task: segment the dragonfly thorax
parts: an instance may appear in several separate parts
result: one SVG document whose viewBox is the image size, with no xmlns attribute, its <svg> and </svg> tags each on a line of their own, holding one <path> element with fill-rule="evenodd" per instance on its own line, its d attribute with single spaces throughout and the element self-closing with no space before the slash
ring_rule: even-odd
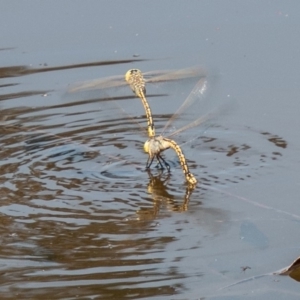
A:
<svg viewBox="0 0 300 300">
<path fill-rule="evenodd" d="M 168 141 L 166 140 L 161 136 L 158 136 L 150 138 L 145 142 L 144 147 L 144 151 L 149 154 L 150 157 L 152 157 L 169 148 L 170 148 L 170 145 Z"/>
</svg>

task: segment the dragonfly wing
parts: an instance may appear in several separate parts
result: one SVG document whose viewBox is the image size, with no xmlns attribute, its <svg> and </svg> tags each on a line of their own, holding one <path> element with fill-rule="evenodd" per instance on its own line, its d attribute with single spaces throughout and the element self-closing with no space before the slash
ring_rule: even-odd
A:
<svg viewBox="0 0 300 300">
<path fill-rule="evenodd" d="M 205 71 L 201 68 L 189 68 L 187 69 L 177 70 L 169 71 L 171 70 L 165 71 L 152 71 L 144 73 L 143 74 L 147 83 L 151 83 L 167 81 L 177 80 L 205 75 Z M 73 85 L 68 91 L 72 93 L 88 90 L 102 89 L 109 88 L 113 88 L 126 85 L 127 84 L 124 78 L 125 75 L 114 76 L 110 77 L 97 79 L 89 81 L 81 82 Z"/>
<path fill-rule="evenodd" d="M 189 78 L 199 77 L 203 77 L 206 76 L 206 71 L 202 68 L 198 67 L 194 67 L 192 68 L 183 69 L 177 70 L 173 70 L 155 71 L 144 73 L 145 78 L 147 83 L 157 82 L 174 81 Z"/>
<path fill-rule="evenodd" d="M 215 110 L 217 111 L 210 112 L 206 114 L 205 115 L 200 117 L 194 121 L 173 132 L 169 135 L 168 136 L 169 138 L 182 132 L 190 128 L 192 128 L 204 123 L 205 122 L 208 120 L 211 120 L 214 116 L 218 115 L 219 111 L 220 110 Z"/>
<path fill-rule="evenodd" d="M 84 82 L 78 83 L 72 86 L 69 90 L 71 93 L 83 91 L 87 90 L 104 89 L 109 88 L 113 88 L 126 85 L 127 84 L 124 78 L 124 76 L 111 76 L 113 77 L 102 78 Z"/>
<path fill-rule="evenodd" d="M 183 111 L 184 111 L 196 101 L 201 101 L 204 96 L 207 89 L 207 87 L 208 83 L 206 78 L 201 78 L 197 83 L 191 92 L 180 107 L 178 109 L 168 121 L 165 126 L 163 130 L 163 132 L 168 128 L 171 123 L 181 115 Z"/>
</svg>

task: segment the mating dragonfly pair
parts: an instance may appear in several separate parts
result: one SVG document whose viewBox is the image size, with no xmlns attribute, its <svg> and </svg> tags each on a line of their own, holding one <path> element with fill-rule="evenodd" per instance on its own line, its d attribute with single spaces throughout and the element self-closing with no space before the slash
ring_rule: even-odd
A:
<svg viewBox="0 0 300 300">
<path fill-rule="evenodd" d="M 145 79 L 141 71 L 137 69 L 132 69 L 126 72 L 125 76 L 125 80 L 130 86 L 135 95 L 140 99 L 144 107 L 147 119 L 147 125 L 148 139 L 144 145 L 144 150 L 148 155 L 148 159 L 146 165 L 147 170 L 151 166 L 155 157 L 162 170 L 164 166 L 170 171 L 170 166 L 162 156 L 161 153 L 170 148 L 175 151 L 179 159 L 181 167 L 188 185 L 192 187 L 196 185 L 197 181 L 195 177 L 190 171 L 186 161 L 186 159 L 179 145 L 172 139 L 165 137 L 162 135 L 156 135 L 154 123 L 150 106 L 146 98 L 146 82 L 174 80 L 192 77 L 200 77 L 200 79 L 184 102 L 165 126 L 166 129 L 172 119 L 178 117 L 183 110 L 198 98 L 203 95 L 207 88 L 207 80 L 205 72 L 199 68 L 192 68 L 171 72 L 162 72 L 154 77 L 150 77 L 150 79 Z M 119 86 L 124 84 L 124 79 L 116 78 L 100 79 L 81 84 L 72 88 L 71 92 L 81 91 L 88 89 L 95 89 Z M 207 119 L 210 118 L 210 115 L 206 115 L 197 119 L 191 123 L 172 133 L 169 137 L 170 137 L 189 128 L 194 127 L 202 123 Z M 153 72 L 143 74 L 146 76 L 155 74 Z"/>
</svg>

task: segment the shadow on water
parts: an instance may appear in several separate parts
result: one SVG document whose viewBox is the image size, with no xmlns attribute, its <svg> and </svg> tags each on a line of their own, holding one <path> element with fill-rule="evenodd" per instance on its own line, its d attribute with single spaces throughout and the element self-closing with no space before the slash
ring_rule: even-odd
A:
<svg viewBox="0 0 300 300">
<path fill-rule="evenodd" d="M 52 67 L 47 67 L 47 64 L 44 64 L 43 67 L 39 68 L 34 68 L 26 66 L 16 66 L 4 67 L 0 68 L 0 78 L 18 77 L 23 76 L 34 74 L 41 73 L 66 70 L 100 66 L 103 66 L 119 64 L 141 62 L 147 60 L 145 59 L 129 59 L 125 60 L 120 60 L 102 61 L 92 62 L 80 64 L 76 64 L 60 66 Z"/>
</svg>

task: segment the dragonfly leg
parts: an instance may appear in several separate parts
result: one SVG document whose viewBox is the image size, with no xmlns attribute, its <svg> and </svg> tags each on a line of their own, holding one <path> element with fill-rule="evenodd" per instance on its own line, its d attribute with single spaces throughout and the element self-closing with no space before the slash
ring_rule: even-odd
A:
<svg viewBox="0 0 300 300">
<path fill-rule="evenodd" d="M 161 160 L 163 162 L 168 171 L 170 171 L 170 166 L 160 154 L 158 154 L 157 157 L 160 164 L 162 166 Z"/>
<path fill-rule="evenodd" d="M 156 155 L 157 163 L 158 161 L 157 167 L 162 170 L 164 169 L 163 165 L 161 161 L 161 159 L 163 158 L 158 155 Z"/>
<path fill-rule="evenodd" d="M 154 159 L 154 155 L 153 157 L 148 156 L 148 157 L 146 165 L 146 169 L 149 169 Z"/>
</svg>

